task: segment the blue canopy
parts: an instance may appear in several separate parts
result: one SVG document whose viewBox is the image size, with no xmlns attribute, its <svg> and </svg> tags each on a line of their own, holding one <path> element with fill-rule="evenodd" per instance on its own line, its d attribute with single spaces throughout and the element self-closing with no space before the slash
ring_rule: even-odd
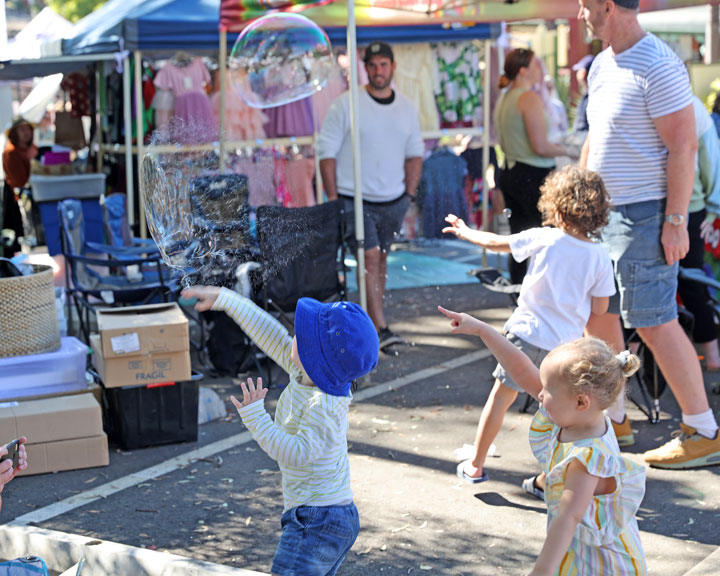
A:
<svg viewBox="0 0 720 576">
<path fill-rule="evenodd" d="M 73 28 L 71 36 L 63 40 L 63 54 L 74 55 L 112 52 L 123 49 L 147 52 L 170 52 L 178 50 L 193 52 L 208 52 L 217 51 L 219 46 L 219 22 L 220 0 L 113 0 L 78 22 Z M 410 26 L 378 27 L 357 27 L 358 44 L 367 44 L 377 39 L 393 42 L 457 41 L 462 40 L 496 38 L 500 33 L 500 24 L 477 24 L 455 28 L 439 24 Z M 344 27 L 327 28 L 328 35 L 333 45 L 344 45 L 346 40 Z M 237 35 L 228 35 L 230 46 Z"/>
</svg>

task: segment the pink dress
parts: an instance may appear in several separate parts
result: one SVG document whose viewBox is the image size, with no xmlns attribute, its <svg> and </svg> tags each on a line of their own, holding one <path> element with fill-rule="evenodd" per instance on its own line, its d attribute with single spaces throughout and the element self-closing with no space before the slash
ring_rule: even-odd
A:
<svg viewBox="0 0 720 576">
<path fill-rule="evenodd" d="M 176 141 L 184 143 L 204 143 L 217 140 L 218 128 L 210 101 L 205 91 L 205 86 L 210 83 L 210 74 L 200 58 L 195 58 L 186 66 L 178 66 L 170 60 L 159 72 L 153 81 L 157 89 L 171 91 L 175 96 L 174 118 L 172 128 L 173 137 Z"/>
</svg>

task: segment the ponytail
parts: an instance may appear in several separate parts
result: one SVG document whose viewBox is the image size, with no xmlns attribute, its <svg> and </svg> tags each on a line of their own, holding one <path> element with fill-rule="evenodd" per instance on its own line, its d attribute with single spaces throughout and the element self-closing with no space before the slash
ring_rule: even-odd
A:
<svg viewBox="0 0 720 576">
<path fill-rule="evenodd" d="M 529 49 L 519 48 L 512 51 L 506 55 L 504 66 L 504 74 L 500 77 L 499 84 L 499 88 L 502 89 L 506 87 L 516 79 L 521 69 L 529 67 L 535 53 Z"/>
</svg>

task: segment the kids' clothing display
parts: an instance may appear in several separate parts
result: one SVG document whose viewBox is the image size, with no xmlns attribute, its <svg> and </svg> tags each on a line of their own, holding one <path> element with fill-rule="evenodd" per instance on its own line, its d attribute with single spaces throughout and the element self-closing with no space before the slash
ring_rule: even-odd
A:
<svg viewBox="0 0 720 576">
<path fill-rule="evenodd" d="M 218 129 L 209 98 L 205 90 L 211 79 L 208 70 L 200 58 L 194 58 L 184 66 L 177 64 L 173 61 L 168 61 L 155 78 L 154 83 L 157 89 L 171 91 L 175 97 L 174 106 L 174 118 L 193 128 L 183 140 L 190 140 L 197 143 L 211 141 L 216 138 Z"/>
<path fill-rule="evenodd" d="M 551 350 L 561 344 L 581 337 L 591 311 L 591 297 L 609 297 L 615 293 L 615 288 L 612 264 L 606 248 L 597 242 L 585 241 L 574 237 L 556 228 L 545 227 L 530 229 L 510 236 L 509 241 L 512 257 L 519 262 L 532 257 L 527 273 L 522 283 L 517 306 L 505 326 L 505 330 L 544 350 Z M 568 265 L 572 267 L 568 274 Z"/>
<path fill-rule="evenodd" d="M 238 410 L 243 422 L 262 449 L 272 458 L 277 461 L 282 474 L 282 487 L 285 511 L 301 506 L 320 506 L 345 505 L 352 502 L 347 441 L 348 411 L 352 396 L 341 397 L 328 394 L 315 387 L 302 384 L 303 374 L 291 361 L 292 339 L 285 328 L 274 318 L 251 301 L 232 291 L 223 288 L 212 309 L 225 311 L 259 347 L 290 375 L 290 381 L 278 400 L 274 422 L 260 400 Z"/>
<path fill-rule="evenodd" d="M 645 469 L 621 455 L 610 420 L 606 417 L 606 432 L 602 437 L 562 443 L 559 439 L 561 428 L 555 425 L 541 406 L 534 418 L 530 430 L 530 447 L 546 474 L 545 501 L 547 506 L 549 527 L 558 513 L 568 465 L 574 460 L 578 460 L 587 470 L 589 474 L 602 478 L 614 478 L 617 485 L 612 493 L 595 496 L 576 529 L 572 542 L 557 572 L 557 576 L 592 576 L 607 574 L 641 576 L 647 573 L 645 557 L 635 516 L 645 494 Z"/>
</svg>

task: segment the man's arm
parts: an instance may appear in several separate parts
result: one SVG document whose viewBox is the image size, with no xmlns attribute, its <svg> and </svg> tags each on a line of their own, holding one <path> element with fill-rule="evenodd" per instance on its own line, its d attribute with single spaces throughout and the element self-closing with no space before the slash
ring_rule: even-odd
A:
<svg viewBox="0 0 720 576">
<path fill-rule="evenodd" d="M 410 158 L 406 158 L 404 165 L 405 177 L 405 193 L 409 196 L 413 198 L 416 196 L 421 175 L 422 165 L 422 157 L 412 157 Z"/>
<path fill-rule="evenodd" d="M 679 111 L 653 119 L 660 138 L 668 151 L 666 174 L 667 178 L 667 196 L 665 214 L 681 214 L 686 216 L 694 182 L 695 155 L 698 147 L 693 107 L 692 103 Z M 686 226 L 675 226 L 665 221 L 662 231 L 661 240 L 665 253 L 666 260 L 669 265 L 680 260 L 687 254 L 689 247 L 689 238 Z"/>
<path fill-rule="evenodd" d="M 319 163 L 323 186 L 327 195 L 328 200 L 333 200 L 337 199 L 337 188 L 336 169 L 337 163 L 335 158 L 326 158 L 320 160 Z"/>
</svg>

